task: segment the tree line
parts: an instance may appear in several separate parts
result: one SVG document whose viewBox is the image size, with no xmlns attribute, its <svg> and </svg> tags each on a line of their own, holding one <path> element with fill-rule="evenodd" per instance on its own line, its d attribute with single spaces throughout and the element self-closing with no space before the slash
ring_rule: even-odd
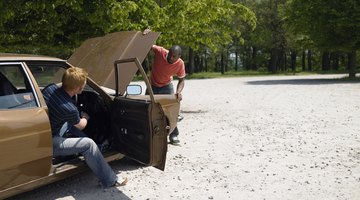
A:
<svg viewBox="0 0 360 200">
<path fill-rule="evenodd" d="M 115 0 L 0 0 L 1 13 L 0 18 L 0 52 L 7 52 L 40 54 L 54 56 L 66 59 L 85 39 L 98 36 L 117 31 L 137 30 L 141 31 L 147 28 L 162 33 L 157 43 L 166 47 L 176 44 L 182 45 L 184 52 L 183 57 L 186 63 L 187 73 L 208 72 L 222 72 L 248 70 L 269 72 L 274 73 L 283 72 L 343 70 L 348 72 L 350 77 L 354 77 L 359 69 L 356 64 L 357 52 L 360 46 L 360 2 L 356 0 L 203 0 L 139 0 L 133 1 Z"/>
</svg>

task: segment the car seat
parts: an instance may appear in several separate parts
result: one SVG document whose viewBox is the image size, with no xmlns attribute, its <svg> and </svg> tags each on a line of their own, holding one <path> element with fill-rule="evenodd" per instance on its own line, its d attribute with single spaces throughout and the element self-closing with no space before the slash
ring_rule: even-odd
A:
<svg viewBox="0 0 360 200">
<path fill-rule="evenodd" d="M 0 72 L 0 96 L 3 96 L 15 94 L 17 89 L 15 87 L 7 78 L 7 77 Z"/>
</svg>

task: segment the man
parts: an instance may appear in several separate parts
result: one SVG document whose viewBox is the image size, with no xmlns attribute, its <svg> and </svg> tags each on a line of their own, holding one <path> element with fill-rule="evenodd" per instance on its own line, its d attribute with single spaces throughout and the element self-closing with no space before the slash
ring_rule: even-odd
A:
<svg viewBox="0 0 360 200">
<path fill-rule="evenodd" d="M 116 186 L 121 186 L 127 183 L 127 178 L 118 177 L 110 167 L 104 158 L 96 143 L 91 139 L 87 137 L 75 137 L 67 138 L 63 136 L 68 130 L 76 132 L 75 135 L 85 135 L 81 130 L 82 130 L 86 127 L 89 116 L 83 112 L 81 117 L 73 99 L 74 96 L 81 93 L 85 86 L 88 74 L 82 68 L 72 67 L 65 71 L 62 77 L 62 83 L 58 84 L 51 84 L 44 88 L 42 92 L 49 110 L 49 117 L 52 131 L 53 151 L 53 156 L 64 156 L 78 154 L 82 154 L 85 158 L 86 163 L 99 179 L 101 184 L 105 187 Z"/>
<path fill-rule="evenodd" d="M 181 50 L 180 46 L 176 45 L 173 46 L 168 50 L 162 47 L 155 45 L 153 45 L 151 49 L 154 54 L 154 59 L 151 71 L 150 78 L 151 86 L 154 94 L 174 94 L 174 90 L 172 82 L 174 74 L 178 77 L 178 83 L 176 89 L 176 95 L 179 101 L 183 100 L 182 99 L 182 91 L 184 87 L 185 81 L 185 75 L 186 77 L 184 61 L 180 58 L 181 56 Z M 180 140 L 178 138 L 179 132 L 177 126 L 172 133 L 170 133 L 169 137 L 170 143 L 175 144 L 179 144 Z"/>
</svg>

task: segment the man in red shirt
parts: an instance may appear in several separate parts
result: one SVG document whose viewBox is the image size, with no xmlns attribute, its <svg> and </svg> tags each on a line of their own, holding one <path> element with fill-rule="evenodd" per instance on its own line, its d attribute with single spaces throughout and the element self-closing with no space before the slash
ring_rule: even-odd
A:
<svg viewBox="0 0 360 200">
<path fill-rule="evenodd" d="M 180 58 L 181 56 L 181 47 L 177 45 L 172 46 L 169 50 L 159 46 L 153 45 L 151 49 L 154 53 L 154 60 L 151 71 L 150 78 L 151 85 L 153 90 L 154 94 L 174 94 L 174 90 L 172 82 L 174 74 L 178 77 L 178 83 L 176 89 L 176 94 L 179 101 L 183 100 L 182 99 L 182 91 L 184 87 L 184 82 L 186 74 L 185 69 L 184 61 Z M 170 133 L 169 137 L 170 143 L 175 144 L 181 143 L 178 138 L 179 132 L 177 126 L 172 133 Z"/>
</svg>

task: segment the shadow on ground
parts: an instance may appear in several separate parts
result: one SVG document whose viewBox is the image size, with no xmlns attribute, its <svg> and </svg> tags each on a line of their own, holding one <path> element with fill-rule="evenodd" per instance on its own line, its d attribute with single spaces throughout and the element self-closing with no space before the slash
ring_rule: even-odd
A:
<svg viewBox="0 0 360 200">
<path fill-rule="evenodd" d="M 88 168 L 86 171 L 59 181 L 55 182 L 27 192 L 9 198 L 9 200 L 18 200 L 37 199 L 41 199 L 42 196 L 44 196 L 43 192 L 49 190 L 53 191 L 52 199 L 61 199 L 69 196 L 73 199 L 81 200 L 84 199 L 88 200 L 89 197 L 99 199 L 108 199 L 110 194 L 114 199 L 123 200 L 128 200 L 132 199 L 121 191 L 121 187 L 117 188 L 116 187 L 110 188 L 103 188 L 97 184 L 97 180 L 94 174 Z M 141 164 L 126 157 L 122 158 L 122 159 L 111 162 L 110 165 L 115 172 L 118 173 L 126 172 L 141 169 L 139 168 L 148 167 Z M 78 184 L 83 182 L 88 184 Z"/>
<path fill-rule="evenodd" d="M 285 79 L 283 80 L 268 80 L 250 81 L 246 82 L 247 84 L 252 85 L 315 85 L 334 84 L 349 84 L 360 83 L 360 81 L 350 81 L 339 79 Z"/>
</svg>

